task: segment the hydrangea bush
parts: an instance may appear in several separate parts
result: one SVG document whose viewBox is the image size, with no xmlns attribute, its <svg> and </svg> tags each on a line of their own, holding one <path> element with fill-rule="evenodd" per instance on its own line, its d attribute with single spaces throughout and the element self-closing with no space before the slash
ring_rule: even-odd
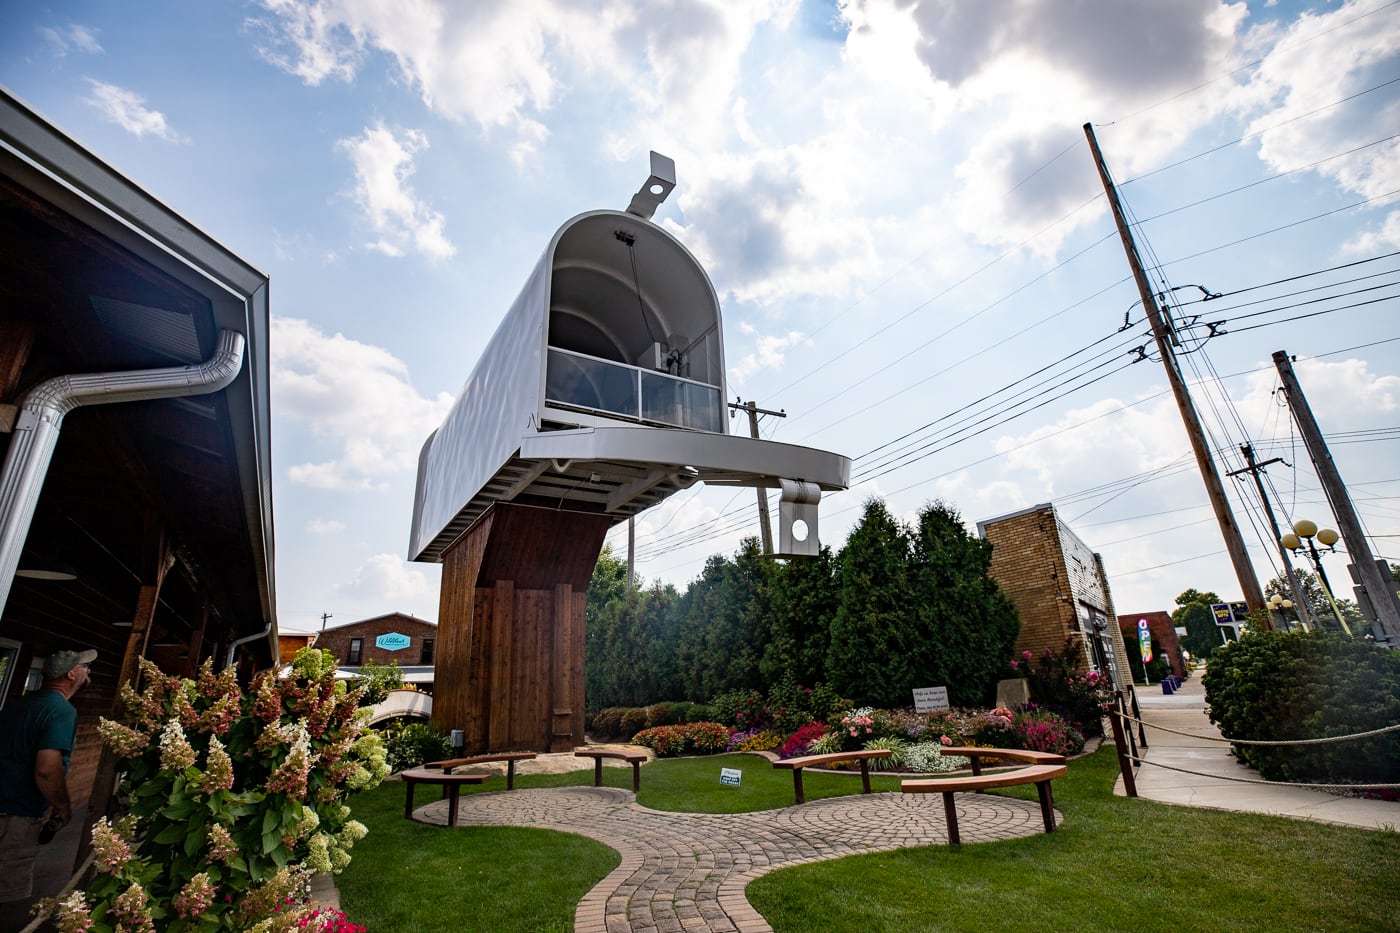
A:
<svg viewBox="0 0 1400 933">
<path fill-rule="evenodd" d="M 388 773 L 382 743 L 364 724 L 369 711 L 359 712 L 362 693 L 334 680 L 335 661 L 329 653 L 309 647 L 298 652 L 286 677 L 268 671 L 255 678 L 248 696 L 241 691 L 230 668 L 216 675 L 207 660 L 194 681 L 169 676 L 143 660 L 144 690 L 122 687 L 124 722 L 100 721 L 101 738 L 122 759 L 125 772 L 118 793 L 129 813 L 114 824 L 100 819 L 92 833 L 96 875 L 86 890 L 57 903 L 54 918 L 62 933 L 136 933 L 239 930 L 266 933 L 324 928 L 330 917 L 304 902 L 311 874 L 341 871 L 350 861 L 349 849 L 367 833 L 343 802 L 350 793 L 376 786 Z"/>
</svg>

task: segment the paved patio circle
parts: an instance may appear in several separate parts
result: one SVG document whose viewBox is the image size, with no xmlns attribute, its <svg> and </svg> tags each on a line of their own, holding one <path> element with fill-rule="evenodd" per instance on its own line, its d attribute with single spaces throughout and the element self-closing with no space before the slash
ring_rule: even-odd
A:
<svg viewBox="0 0 1400 933">
<path fill-rule="evenodd" d="M 464 796 L 459 803 L 458 826 L 517 826 L 558 830 L 590 837 L 620 852 L 622 863 L 583 897 L 575 913 L 575 930 L 579 933 L 670 933 L 678 931 L 771 931 L 770 927 L 748 902 L 743 891 L 750 881 L 772 870 L 798 864 L 907 847 L 947 844 L 941 794 L 870 793 L 828 798 L 776 810 L 735 814 L 697 814 L 655 811 L 637 805 L 634 793 L 616 788 L 575 787 L 494 792 Z M 1037 802 L 989 795 L 956 794 L 960 833 L 965 844 L 1019 838 L 1045 831 Z M 416 820 L 446 826 L 447 801 L 435 801 L 415 810 Z"/>
</svg>

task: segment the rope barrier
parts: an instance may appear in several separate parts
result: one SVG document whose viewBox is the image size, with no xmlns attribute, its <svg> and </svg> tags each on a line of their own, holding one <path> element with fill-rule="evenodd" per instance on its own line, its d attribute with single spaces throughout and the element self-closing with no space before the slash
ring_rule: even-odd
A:
<svg viewBox="0 0 1400 933">
<path fill-rule="evenodd" d="M 1337 789 L 1357 790 L 1366 789 L 1400 789 L 1400 784 L 1392 783 L 1362 784 L 1327 784 L 1296 782 L 1288 782 L 1227 776 L 1196 771 L 1149 761 L 1129 754 L 1124 756 L 1138 766 L 1145 764 L 1190 775 L 1240 783 L 1272 786 L 1277 787 L 1293 787 L 1316 790 Z"/>
<path fill-rule="evenodd" d="M 1158 725 L 1120 711 L 1120 716 L 1127 721 L 1174 734 L 1206 741 L 1220 742 L 1237 745 L 1266 746 L 1309 745 L 1332 743 L 1374 736 L 1400 730 L 1400 724 L 1393 725 L 1361 733 L 1339 736 L 1310 739 L 1288 740 L 1256 740 L 1230 739 L 1219 736 L 1207 736 L 1178 730 Z"/>
</svg>

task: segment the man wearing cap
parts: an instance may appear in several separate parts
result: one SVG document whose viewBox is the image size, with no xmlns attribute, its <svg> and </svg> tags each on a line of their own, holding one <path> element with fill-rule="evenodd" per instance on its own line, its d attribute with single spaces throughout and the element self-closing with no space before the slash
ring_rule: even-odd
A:
<svg viewBox="0 0 1400 933">
<path fill-rule="evenodd" d="M 56 819 L 59 826 L 71 820 L 72 810 L 66 783 L 66 772 L 75 737 L 77 713 L 69 699 L 88 682 L 90 664 L 98 657 L 95 650 L 59 650 L 42 663 L 43 688 L 0 710 L 0 902 L 24 899 L 31 895 L 34 862 L 37 854 L 41 829 L 47 820 Z"/>
</svg>

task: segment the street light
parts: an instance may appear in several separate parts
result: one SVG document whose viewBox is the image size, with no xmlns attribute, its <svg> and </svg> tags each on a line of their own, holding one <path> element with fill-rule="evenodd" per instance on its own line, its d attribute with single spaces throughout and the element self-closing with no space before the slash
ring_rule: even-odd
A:
<svg viewBox="0 0 1400 933">
<path fill-rule="evenodd" d="M 1287 630 L 1289 623 L 1286 612 L 1294 607 L 1293 601 L 1275 593 L 1268 601 L 1268 605 L 1270 609 L 1277 613 L 1280 619 L 1284 624 L 1284 630 Z M 1297 622 L 1302 625 L 1305 631 L 1307 630 L 1306 623 L 1302 621 L 1301 616 L 1297 616 Z"/>
<path fill-rule="evenodd" d="M 1304 540 L 1318 576 L 1319 582 L 1344 632 L 1350 637 L 1352 633 L 1343 616 L 1332 594 L 1315 541 L 1323 544 L 1329 551 L 1334 552 L 1339 536 L 1335 530 L 1328 528 L 1319 529 L 1314 522 L 1304 519 L 1294 523 L 1292 532 L 1283 535 L 1280 540 L 1282 546 L 1296 553 L 1303 548 Z"/>
</svg>

